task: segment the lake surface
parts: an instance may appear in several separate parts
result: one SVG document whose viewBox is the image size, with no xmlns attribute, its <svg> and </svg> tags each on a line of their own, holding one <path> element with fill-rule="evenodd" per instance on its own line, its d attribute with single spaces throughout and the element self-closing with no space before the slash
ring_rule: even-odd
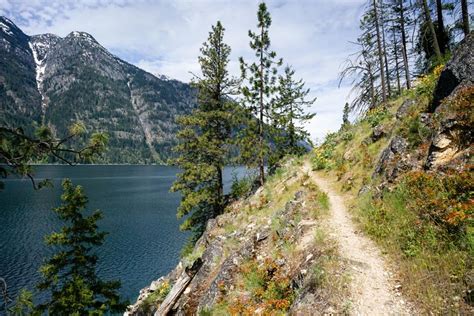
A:
<svg viewBox="0 0 474 316">
<path fill-rule="evenodd" d="M 5 179 L 5 191 L 0 191 L 0 277 L 4 278 L 8 285 L 10 297 L 14 298 L 21 288 L 34 289 L 34 285 L 40 280 L 39 268 L 43 259 L 50 255 L 51 251 L 43 242 L 45 236 L 62 225 L 51 209 L 60 205 L 61 179 L 70 177 L 74 184 L 82 184 L 89 199 L 88 209 L 101 209 L 105 217 L 99 222 L 100 229 L 109 233 L 103 246 L 98 249 L 99 260 L 98 273 L 104 279 L 120 279 L 122 283 L 121 293 L 123 297 L 133 302 L 136 298 L 140 289 L 148 285 L 153 280 L 168 273 L 178 263 L 180 251 L 189 235 L 179 231 L 179 222 L 176 218 L 176 211 L 180 198 L 179 194 L 168 191 L 179 169 L 173 167 L 155 166 L 40 166 L 36 167 L 36 179 L 48 178 L 53 180 L 54 189 L 45 188 L 35 192 L 27 179 Z M 241 174 L 244 172 L 242 168 L 234 169 L 226 168 L 224 175 L 226 191 L 231 185 L 233 173 Z"/>
</svg>

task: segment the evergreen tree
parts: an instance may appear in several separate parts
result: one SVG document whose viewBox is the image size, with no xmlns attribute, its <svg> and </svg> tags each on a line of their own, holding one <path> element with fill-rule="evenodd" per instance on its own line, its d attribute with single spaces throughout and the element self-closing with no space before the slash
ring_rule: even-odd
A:
<svg viewBox="0 0 474 316">
<path fill-rule="evenodd" d="M 260 184 L 263 185 L 265 181 L 265 162 L 268 158 L 269 148 L 269 129 L 272 124 L 271 109 L 272 96 L 275 91 L 275 85 L 277 78 L 277 67 L 282 64 L 282 60 L 277 60 L 275 52 L 270 49 L 269 27 L 271 26 L 271 17 L 264 2 L 260 3 L 257 15 L 258 21 L 258 30 L 256 33 L 249 30 L 250 46 L 255 52 L 256 61 L 248 65 L 242 58 L 240 58 L 242 78 L 248 80 L 248 86 L 243 86 L 241 90 L 243 95 L 243 101 L 250 114 L 255 117 L 257 123 L 253 123 L 251 119 L 242 135 L 240 150 L 245 164 L 250 167 L 258 166 Z"/>
<path fill-rule="evenodd" d="M 108 312 L 121 312 L 127 306 L 121 301 L 117 292 L 120 286 L 120 281 L 104 281 L 98 278 L 96 271 L 97 255 L 93 253 L 93 248 L 103 244 L 106 233 L 98 231 L 97 221 L 102 218 L 102 213 L 97 210 L 89 216 L 84 216 L 84 209 L 89 201 L 80 186 L 75 186 L 67 179 L 63 181 L 63 193 L 61 197 L 64 203 L 54 210 L 62 221 L 67 223 L 60 231 L 54 232 L 46 237 L 46 243 L 58 250 L 40 269 L 44 279 L 37 285 L 40 290 L 49 292 L 48 300 L 36 307 L 39 312 L 46 312 L 51 315 L 102 315 Z"/>
<path fill-rule="evenodd" d="M 195 77 L 193 84 L 198 89 L 198 107 L 189 115 L 183 116 L 178 119 L 180 130 L 178 134 L 179 144 L 174 148 L 179 156 L 173 162 L 183 170 L 178 176 L 171 189 L 173 191 L 180 191 L 182 195 L 181 202 L 178 208 L 178 217 L 181 218 L 189 214 L 180 229 L 193 231 L 193 241 L 202 234 L 208 219 L 212 218 L 221 213 L 224 207 L 223 178 L 223 169 L 229 155 L 230 140 L 233 124 L 235 103 L 231 101 L 230 96 L 235 93 L 238 82 L 230 77 L 227 69 L 231 49 L 223 40 L 225 30 L 219 21 L 209 34 L 208 41 L 204 43 L 201 49 L 201 55 L 198 60 L 201 67 L 202 77 Z"/>
<path fill-rule="evenodd" d="M 398 14 L 396 21 L 398 22 L 401 38 L 402 54 L 405 74 L 405 78 L 407 90 L 411 88 L 411 83 L 409 66 L 408 62 L 407 43 L 407 38 L 405 25 L 407 24 L 406 16 L 405 12 L 406 8 L 404 5 L 404 0 L 398 0 L 398 8 L 395 9 Z"/>
<path fill-rule="evenodd" d="M 14 306 L 9 309 L 10 314 L 14 316 L 23 316 L 34 315 L 35 311 L 34 312 L 33 293 L 25 289 L 21 289 L 15 302 Z"/>
<path fill-rule="evenodd" d="M 341 128 L 344 128 L 350 125 L 349 116 L 350 111 L 349 104 L 350 103 L 346 102 L 343 109 L 342 125 Z"/>
<path fill-rule="evenodd" d="M 303 125 L 314 117 L 315 113 L 307 114 L 304 107 L 309 107 L 315 102 L 316 98 L 306 100 L 310 90 L 305 88 L 305 84 L 302 79 L 298 80 L 293 79 L 295 72 L 291 67 L 287 66 L 284 71 L 284 75 L 279 76 L 277 90 L 277 96 L 272 105 L 273 128 L 274 127 L 272 139 L 275 141 L 275 150 L 272 151 L 270 162 L 270 169 L 283 157 L 287 155 L 297 154 L 301 154 L 303 149 L 299 143 L 302 141 L 308 141 L 309 137 L 309 133 L 304 129 Z"/>
</svg>

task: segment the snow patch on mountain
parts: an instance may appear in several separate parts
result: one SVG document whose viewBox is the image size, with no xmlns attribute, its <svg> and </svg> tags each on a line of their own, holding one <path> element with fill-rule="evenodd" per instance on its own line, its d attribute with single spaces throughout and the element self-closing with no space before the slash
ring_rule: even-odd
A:
<svg viewBox="0 0 474 316">
<path fill-rule="evenodd" d="M 47 46 L 46 44 L 39 42 L 32 43 L 30 40 L 29 45 L 30 49 L 31 49 L 36 68 L 36 80 L 38 92 L 40 93 L 42 101 L 41 103 L 41 107 L 44 114 L 46 105 L 45 98 L 43 91 L 43 82 L 46 66 L 45 59 L 45 55 L 40 59 L 38 52 L 38 50 Z"/>
<path fill-rule="evenodd" d="M 13 36 L 13 32 L 11 31 L 9 26 L 2 22 L 0 22 L 0 29 L 2 29 L 2 31 L 11 36 Z"/>
</svg>

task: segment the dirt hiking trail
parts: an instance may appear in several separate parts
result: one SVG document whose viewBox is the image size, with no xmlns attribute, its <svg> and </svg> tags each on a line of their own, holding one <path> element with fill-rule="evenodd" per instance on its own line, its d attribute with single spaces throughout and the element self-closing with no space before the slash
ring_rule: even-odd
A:
<svg viewBox="0 0 474 316">
<path fill-rule="evenodd" d="M 342 195 L 333 189 L 333 183 L 316 172 L 312 172 L 308 163 L 305 168 L 316 185 L 328 195 L 330 203 L 330 214 L 328 218 L 328 228 L 331 237 L 338 241 L 340 254 L 349 266 L 351 279 L 351 315 L 411 315 L 416 314 L 398 291 L 399 286 L 391 278 L 391 274 L 379 250 L 373 241 L 358 231 L 349 214 Z"/>
</svg>

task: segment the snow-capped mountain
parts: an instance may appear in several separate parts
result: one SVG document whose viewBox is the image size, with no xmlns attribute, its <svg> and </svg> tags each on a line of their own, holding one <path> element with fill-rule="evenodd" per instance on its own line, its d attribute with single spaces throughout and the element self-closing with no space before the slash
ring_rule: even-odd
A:
<svg viewBox="0 0 474 316">
<path fill-rule="evenodd" d="M 53 34 L 45 34 L 30 36 L 26 35 L 9 19 L 0 16 L 0 125 L 20 127 L 32 132 L 34 125 L 46 124 L 52 127 L 58 137 L 66 135 L 69 124 L 76 121 L 83 121 L 90 131 L 107 131 L 110 137 L 109 149 L 104 162 L 146 162 L 164 160 L 170 156 L 172 147 L 176 141 L 175 135 L 177 130 L 175 119 L 177 115 L 189 113 L 195 105 L 195 92 L 189 85 L 163 76 L 156 76 L 142 70 L 120 59 L 109 52 L 88 33 L 75 31 L 62 38 Z"/>
</svg>

